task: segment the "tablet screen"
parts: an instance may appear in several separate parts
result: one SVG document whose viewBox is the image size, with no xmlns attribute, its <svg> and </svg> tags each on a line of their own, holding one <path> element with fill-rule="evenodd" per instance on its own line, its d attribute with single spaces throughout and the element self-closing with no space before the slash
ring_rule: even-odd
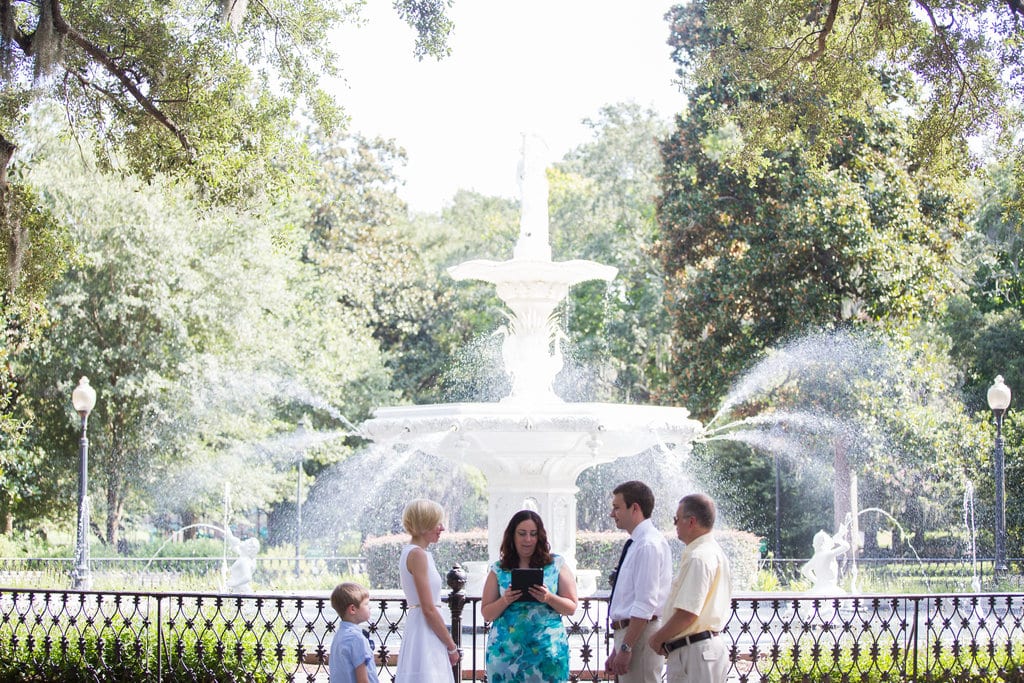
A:
<svg viewBox="0 0 1024 683">
<path fill-rule="evenodd" d="M 512 575 L 511 588 L 514 590 L 521 590 L 522 594 L 518 601 L 537 601 L 528 593 L 527 589 L 532 585 L 539 585 L 543 584 L 543 569 L 537 568 L 529 568 L 527 569 L 512 569 Z"/>
</svg>

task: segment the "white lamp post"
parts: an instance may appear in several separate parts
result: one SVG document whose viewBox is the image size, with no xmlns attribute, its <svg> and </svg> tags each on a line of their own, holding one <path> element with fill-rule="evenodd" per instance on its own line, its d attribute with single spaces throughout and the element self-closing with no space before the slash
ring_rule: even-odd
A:
<svg viewBox="0 0 1024 683">
<path fill-rule="evenodd" d="M 295 574 L 298 578 L 301 574 L 301 544 L 302 522 L 302 481 L 304 473 L 304 456 L 307 440 L 307 435 L 310 428 L 310 422 L 308 416 L 303 416 L 296 429 L 297 453 L 296 496 L 295 556 Z"/>
<path fill-rule="evenodd" d="M 72 573 L 73 589 L 90 590 L 92 583 L 89 564 L 89 514 L 87 496 L 88 470 L 88 453 L 87 420 L 96 403 L 96 391 L 90 386 L 88 378 L 82 377 L 72 393 L 72 404 L 81 419 L 79 487 L 78 492 L 78 519 L 75 566 Z"/>
<path fill-rule="evenodd" d="M 988 389 L 987 396 L 988 404 L 995 417 L 997 430 L 994 449 L 995 501 L 995 572 L 999 574 L 1007 571 L 1006 546 L 1005 493 L 1004 447 L 1001 429 L 1003 418 L 1011 400 L 1011 390 L 1004 382 L 1003 377 L 1000 375 L 995 378 L 995 383 Z"/>
</svg>

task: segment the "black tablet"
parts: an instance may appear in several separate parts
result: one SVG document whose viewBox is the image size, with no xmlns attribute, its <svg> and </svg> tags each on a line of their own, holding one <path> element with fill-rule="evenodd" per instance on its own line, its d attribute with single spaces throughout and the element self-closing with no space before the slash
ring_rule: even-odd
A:
<svg viewBox="0 0 1024 683">
<path fill-rule="evenodd" d="M 527 589 L 533 585 L 543 585 L 544 570 L 539 568 L 518 569 L 512 569 L 511 589 L 523 591 L 518 601 L 537 601 L 529 593 Z"/>
</svg>

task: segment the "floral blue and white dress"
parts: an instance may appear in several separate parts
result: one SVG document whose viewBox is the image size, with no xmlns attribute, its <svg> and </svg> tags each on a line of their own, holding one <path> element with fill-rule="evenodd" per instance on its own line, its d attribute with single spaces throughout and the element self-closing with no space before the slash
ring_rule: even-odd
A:
<svg viewBox="0 0 1024 683">
<path fill-rule="evenodd" d="M 488 683 L 563 683 L 569 679 L 569 654 L 567 634 L 560 614 L 544 603 L 528 601 L 517 601 L 511 605 L 492 623 L 488 638 L 486 665 Z M 559 572 L 565 560 L 556 554 L 552 563 L 544 567 L 544 583 L 550 592 L 557 593 Z M 511 584 L 511 571 L 502 568 L 498 562 L 491 567 L 497 578 L 500 593 L 504 593 Z"/>
</svg>

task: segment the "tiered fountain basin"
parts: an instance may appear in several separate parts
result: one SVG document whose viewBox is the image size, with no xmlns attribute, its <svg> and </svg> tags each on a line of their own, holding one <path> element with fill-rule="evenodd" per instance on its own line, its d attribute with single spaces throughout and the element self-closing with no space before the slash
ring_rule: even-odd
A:
<svg viewBox="0 0 1024 683">
<path fill-rule="evenodd" d="M 505 523 L 517 510 L 533 508 L 544 518 L 552 550 L 568 559 L 575 567 L 576 511 L 576 478 L 587 468 L 656 449 L 676 457 L 687 454 L 703 427 L 684 408 L 598 403 L 531 402 L 506 400 L 499 403 L 460 403 L 378 408 L 373 418 L 362 425 L 362 431 L 379 443 L 398 443 L 478 468 L 487 478 L 489 498 L 488 557 L 497 560 Z"/>
</svg>

